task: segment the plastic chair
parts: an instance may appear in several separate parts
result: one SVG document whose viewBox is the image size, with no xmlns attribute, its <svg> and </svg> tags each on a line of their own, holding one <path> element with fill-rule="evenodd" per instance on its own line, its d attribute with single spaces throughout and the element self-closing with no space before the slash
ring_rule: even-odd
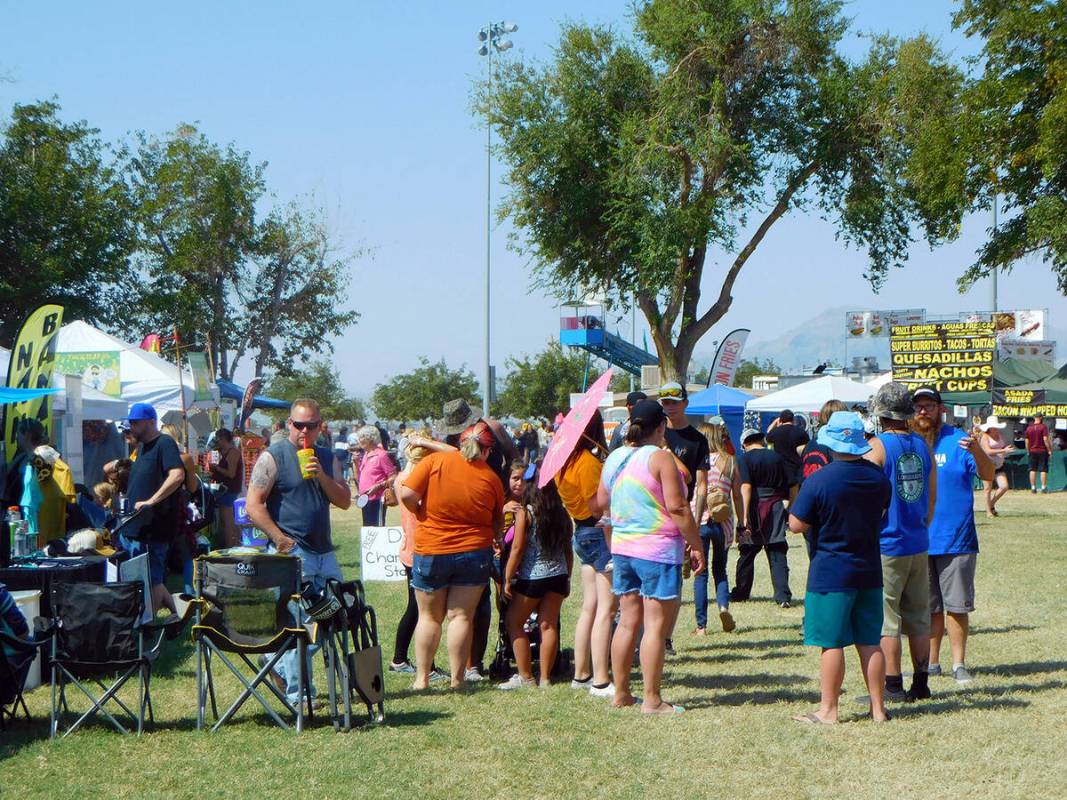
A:
<svg viewBox="0 0 1067 800">
<path fill-rule="evenodd" d="M 230 720 L 249 698 L 255 698 L 279 727 L 288 730 L 290 726 L 272 707 L 258 687 L 265 686 L 281 703 L 285 711 L 294 718 L 297 733 L 304 728 L 304 702 L 293 704 L 270 678 L 275 667 L 286 652 L 296 649 L 301 700 L 307 699 L 310 713 L 310 684 L 305 673 L 305 661 L 309 637 L 300 608 L 301 561 L 293 556 L 250 554 L 241 556 L 219 555 L 201 556 L 195 560 L 197 596 L 193 634 L 197 652 L 197 729 L 203 729 L 206 707 L 209 700 L 216 720 L 212 732 Z M 243 685 L 243 690 L 224 713 L 219 717 L 211 662 L 216 656 Z M 257 667 L 250 657 L 254 655 L 264 656 Z M 253 673 L 251 679 L 237 664 L 242 664 Z"/>
</svg>

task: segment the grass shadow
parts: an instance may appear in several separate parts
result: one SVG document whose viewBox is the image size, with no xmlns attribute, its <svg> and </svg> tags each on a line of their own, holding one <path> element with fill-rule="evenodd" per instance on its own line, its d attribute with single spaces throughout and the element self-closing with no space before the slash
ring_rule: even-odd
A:
<svg viewBox="0 0 1067 800">
<path fill-rule="evenodd" d="M 697 651 L 727 649 L 749 650 L 758 649 L 768 650 L 783 647 L 802 647 L 802 642 L 797 638 L 781 638 L 777 639 L 765 639 L 750 641 L 741 639 L 725 644 L 712 643 L 691 645 L 686 647 L 686 651 Z"/>
<path fill-rule="evenodd" d="M 819 691 L 814 689 L 806 691 L 765 689 L 761 690 L 732 692 L 715 695 L 707 704 L 709 707 L 720 706 L 770 705 L 782 703 L 818 703 L 821 699 Z"/>
<path fill-rule="evenodd" d="M 793 658 L 798 654 L 779 650 L 758 654 L 749 655 L 738 653 L 722 652 L 706 655 L 680 655 L 669 659 L 667 667 L 676 664 L 692 663 L 696 664 L 723 663 L 735 661 L 761 661 L 770 659 Z"/>
<path fill-rule="evenodd" d="M 779 675 L 768 673 L 753 673 L 739 677 L 735 675 L 701 675 L 685 674 L 676 677 L 672 675 L 669 683 L 692 688 L 716 690 L 721 689 L 732 689 L 738 686 L 739 681 L 750 687 L 765 687 L 788 686 L 813 683 L 813 679 L 807 676 L 794 674 Z"/>
<path fill-rule="evenodd" d="M 999 697 L 984 699 L 979 699 L 962 691 L 954 696 L 941 699 L 905 705 L 890 705 L 890 712 L 894 717 L 901 718 L 920 717 L 926 715 L 964 711 L 972 709 L 989 710 L 1019 709 L 1028 707 L 1032 704 L 1028 701 L 1015 698 Z"/>
<path fill-rule="evenodd" d="M 1067 661 L 1051 661 L 1041 662 L 1033 661 L 1015 663 L 983 666 L 979 672 L 983 674 L 992 674 L 1013 676 L 1032 675 L 1067 671 Z"/>
<path fill-rule="evenodd" d="M 1020 631 L 1027 631 L 1036 630 L 1038 626 L 1018 624 L 1005 626 L 995 627 L 988 627 L 974 626 L 970 627 L 970 635 L 983 634 L 999 634 Z"/>
</svg>

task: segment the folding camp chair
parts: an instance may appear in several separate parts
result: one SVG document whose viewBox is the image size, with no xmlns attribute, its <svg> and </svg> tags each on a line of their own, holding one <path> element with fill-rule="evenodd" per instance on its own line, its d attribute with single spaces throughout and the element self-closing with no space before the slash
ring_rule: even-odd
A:
<svg viewBox="0 0 1067 800">
<path fill-rule="evenodd" d="M 159 653 L 165 631 L 174 619 L 141 623 L 146 601 L 143 581 L 131 581 L 101 584 L 85 582 L 59 583 L 51 587 L 51 623 L 43 629 L 38 622 L 38 630 L 51 635 L 50 664 L 52 691 L 50 735 L 54 739 L 68 710 L 67 685 L 71 684 L 85 694 L 93 705 L 62 734 L 66 737 L 99 712 L 121 733 L 129 732 L 104 706 L 113 701 L 135 722 L 138 735 L 143 731 L 146 711 L 153 720 L 150 690 L 151 668 Z M 119 696 L 118 691 L 135 675 L 138 683 L 137 711 L 132 710 Z M 90 685 L 95 684 L 104 694 L 95 696 Z M 114 678 L 110 686 L 103 684 L 106 678 Z"/>
<path fill-rule="evenodd" d="M 326 583 L 321 597 L 307 603 L 307 613 L 316 623 L 317 640 L 321 643 L 325 663 L 331 713 L 335 729 L 349 731 L 352 725 L 352 696 L 357 695 L 365 705 L 371 722 L 384 722 L 384 685 L 381 648 L 378 641 L 375 611 L 366 604 L 362 583 L 358 581 L 340 582 L 330 578 Z"/>
<path fill-rule="evenodd" d="M 300 608 L 301 561 L 293 556 L 250 554 L 237 556 L 201 556 L 195 560 L 197 597 L 193 635 L 197 651 L 197 728 L 203 729 L 206 706 L 209 698 L 216 721 L 213 731 L 228 721 L 250 697 L 254 697 L 281 728 L 288 729 L 289 725 L 275 710 L 257 687 L 265 686 L 281 703 L 285 711 L 294 717 L 297 732 L 303 731 L 305 702 L 292 703 L 270 678 L 273 670 L 285 653 L 296 649 L 301 699 L 307 698 L 310 713 L 310 683 L 305 673 L 305 661 L 309 637 Z M 212 662 L 216 655 L 245 688 L 220 718 L 216 704 Z M 241 662 L 254 674 L 250 679 L 237 665 Z M 253 655 L 264 655 L 259 665 L 250 660 Z M 226 654 L 240 657 L 232 660 Z"/>
<path fill-rule="evenodd" d="M 23 696 L 27 674 L 32 662 L 43 648 L 49 644 L 50 634 L 30 640 L 21 639 L 4 631 L 0 631 L 0 731 L 5 730 L 7 720 L 16 720 L 20 706 L 27 720 L 31 718 Z"/>
</svg>

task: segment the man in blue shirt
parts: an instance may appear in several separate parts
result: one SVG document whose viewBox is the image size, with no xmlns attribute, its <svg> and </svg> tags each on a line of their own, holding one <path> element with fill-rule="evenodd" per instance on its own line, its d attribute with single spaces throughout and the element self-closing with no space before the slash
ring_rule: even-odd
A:
<svg viewBox="0 0 1067 800">
<path fill-rule="evenodd" d="M 836 411 L 819 431 L 818 442 L 831 450 L 833 461 L 807 478 L 790 510 L 789 527 L 793 532 L 806 533 L 810 559 L 805 606 L 804 632 L 805 644 L 822 648 L 820 671 L 821 701 L 818 711 L 795 717 L 797 721 L 827 725 L 837 722 L 839 697 L 845 669 L 844 647 L 855 644 L 869 692 L 871 718 L 876 721 L 887 721 L 883 695 L 885 662 L 881 647 L 883 613 L 880 535 L 882 517 L 890 502 L 891 490 L 889 482 L 877 466 L 861 457 L 871 449 L 864 439 L 863 420 L 854 412 Z"/>
<path fill-rule="evenodd" d="M 969 613 L 974 610 L 976 558 L 979 549 L 973 509 L 974 501 L 973 479 L 976 475 L 983 480 L 992 480 L 996 468 L 980 445 L 980 437 L 967 435 L 957 428 L 941 423 L 945 410 L 936 389 L 921 388 L 914 393 L 915 428 L 932 447 L 936 464 L 938 491 L 929 532 L 929 573 L 931 628 L 929 672 L 934 675 L 942 674 L 939 659 L 940 647 L 947 623 L 953 664 L 952 673 L 958 683 L 969 683 L 972 678 L 965 665 L 966 646 L 969 627 Z"/>
<path fill-rule="evenodd" d="M 902 383 L 890 382 L 879 389 L 871 403 L 871 413 L 879 419 L 883 432 L 870 440 L 871 449 L 866 458 L 882 468 L 892 487 L 892 499 L 881 529 L 881 545 L 884 599 L 884 622 L 882 632 L 882 647 L 886 660 L 886 700 L 909 701 L 929 698 L 928 678 L 929 634 L 928 521 L 932 517 L 936 494 L 936 476 L 929 447 L 920 435 L 908 431 L 908 421 L 914 413 L 911 395 Z M 911 688 L 906 693 L 903 688 L 901 634 L 907 635 L 914 676 Z"/>
</svg>

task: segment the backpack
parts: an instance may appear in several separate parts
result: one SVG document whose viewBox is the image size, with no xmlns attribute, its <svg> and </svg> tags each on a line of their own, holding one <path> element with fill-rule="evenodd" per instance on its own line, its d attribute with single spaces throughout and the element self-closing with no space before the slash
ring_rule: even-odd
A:
<svg viewBox="0 0 1067 800">
<path fill-rule="evenodd" d="M 730 498 L 728 494 L 719 487 L 710 488 L 707 494 L 706 505 L 710 520 L 717 523 L 720 523 L 730 518 L 732 513 Z M 723 477 L 728 477 L 731 483 L 733 478 L 733 468 L 731 468 L 729 475 Z"/>
</svg>

